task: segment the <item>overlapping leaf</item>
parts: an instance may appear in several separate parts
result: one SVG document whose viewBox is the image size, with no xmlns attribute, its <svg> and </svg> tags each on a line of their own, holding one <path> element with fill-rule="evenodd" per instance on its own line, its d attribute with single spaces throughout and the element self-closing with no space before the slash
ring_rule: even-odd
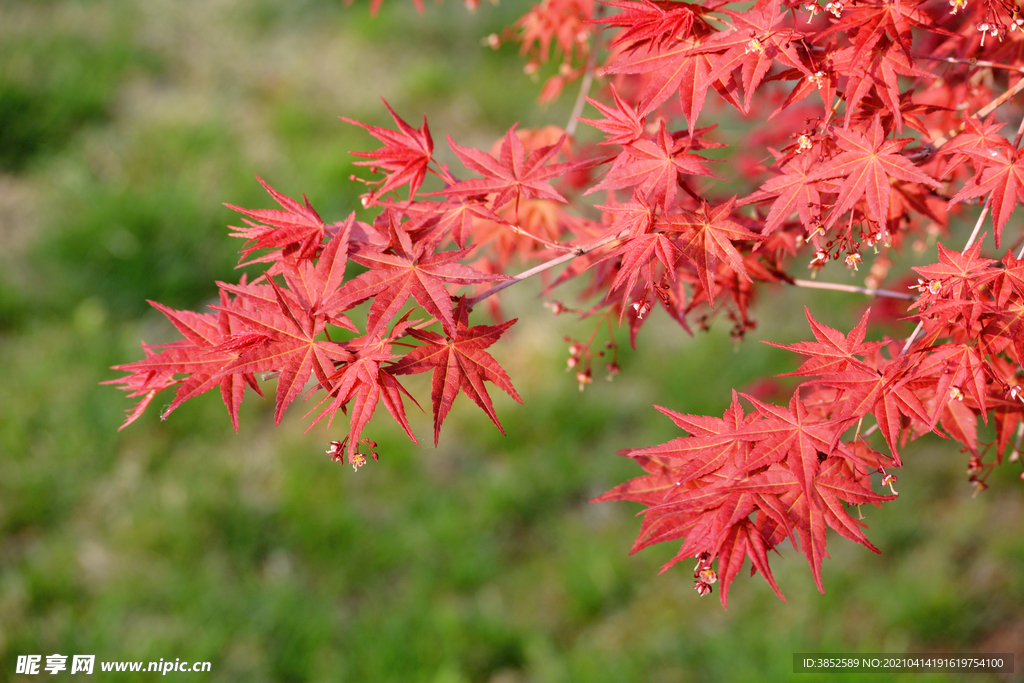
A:
<svg viewBox="0 0 1024 683">
<path fill-rule="evenodd" d="M 514 200 L 536 197 L 563 202 L 567 201 L 547 181 L 555 177 L 563 175 L 578 164 L 571 162 L 547 163 L 559 153 L 564 139 L 535 150 L 528 155 L 522 141 L 516 133 L 514 125 L 506 134 L 497 159 L 484 151 L 458 145 L 448 136 L 449 144 L 458 157 L 468 168 L 482 174 L 485 178 L 460 181 L 439 192 L 429 193 L 428 196 L 443 195 L 449 197 L 458 197 L 495 194 L 492 206 L 495 210 Z"/>
<path fill-rule="evenodd" d="M 992 152 L 980 175 L 973 177 L 949 202 L 949 206 L 973 197 L 990 195 L 989 203 L 995 228 L 995 244 L 999 248 L 1003 231 L 1018 202 L 1024 200 L 1024 149 L 1009 149 L 995 148 Z"/>
<path fill-rule="evenodd" d="M 463 298 L 455 314 L 457 326 L 448 337 L 426 330 L 410 330 L 409 334 L 425 344 L 410 351 L 388 370 L 394 375 L 411 374 L 433 369 L 431 394 L 434 418 L 434 440 L 437 445 L 441 426 L 460 390 L 477 404 L 484 411 L 499 430 L 504 434 L 484 382 L 491 382 L 522 404 L 522 400 L 514 388 L 509 377 L 494 358 L 484 350 L 496 342 L 505 331 L 515 323 L 514 319 L 495 326 L 482 325 L 468 326 L 468 311 Z"/>
<path fill-rule="evenodd" d="M 265 308 L 253 309 L 230 306 L 217 308 L 242 321 L 251 329 L 267 335 L 267 341 L 249 348 L 240 354 L 236 360 L 222 370 L 226 373 L 243 373 L 279 371 L 275 417 L 275 424 L 279 424 L 287 407 L 299 395 L 312 375 L 325 387 L 329 377 L 334 374 L 334 363 L 348 361 L 353 357 L 344 347 L 334 342 L 317 338 L 326 330 L 326 318 L 321 315 L 315 315 L 301 305 L 292 294 L 281 288 L 271 279 L 270 285 L 276 297 L 277 309 Z"/>
<path fill-rule="evenodd" d="M 744 261 L 734 243 L 742 241 L 758 242 L 766 238 L 762 235 L 752 232 L 730 218 L 735 202 L 735 197 L 722 204 L 712 207 L 705 202 L 701 213 L 684 212 L 665 215 L 660 224 L 664 229 L 679 233 L 677 243 L 687 257 L 695 266 L 702 285 L 707 293 L 710 304 L 714 306 L 714 292 L 713 279 L 718 269 L 718 264 L 721 259 L 742 278 L 750 280 Z"/>
<path fill-rule="evenodd" d="M 863 197 L 866 201 L 868 216 L 878 224 L 885 225 L 887 221 L 892 179 L 925 184 L 938 189 L 940 184 L 921 171 L 910 160 L 896 153 L 909 143 L 909 139 L 888 140 L 879 120 L 875 118 L 866 134 L 850 129 L 834 128 L 833 133 L 841 152 L 814 174 L 811 179 L 844 178 L 836 205 L 825 224 L 830 226 L 836 223 L 842 215 L 853 208 Z"/>
<path fill-rule="evenodd" d="M 310 258 L 314 256 L 324 236 L 326 227 L 323 221 L 303 195 L 303 205 L 276 191 L 257 175 L 256 178 L 284 210 L 251 210 L 228 204 L 226 206 L 260 222 L 244 221 L 251 227 L 245 228 L 234 228 L 232 235 L 245 238 L 248 242 L 242 252 L 244 259 L 255 251 L 266 248 L 275 249 L 283 249 L 290 246 L 297 248 L 298 253 L 304 258 Z M 274 261 L 276 256 L 272 254 L 256 259 L 257 262 Z"/>
<path fill-rule="evenodd" d="M 428 253 L 426 242 L 413 243 L 403 230 L 393 230 L 395 241 L 386 249 L 367 248 L 351 255 L 351 259 L 371 269 L 342 285 L 333 301 L 337 307 L 348 308 L 374 296 L 368 320 L 368 335 L 372 336 L 397 315 L 410 297 L 443 323 L 448 330 L 454 329 L 455 323 L 452 313 L 451 295 L 444 284 L 477 284 L 509 279 L 508 276 L 484 273 L 458 263 L 470 250 Z"/>
<path fill-rule="evenodd" d="M 380 168 L 390 172 L 387 178 L 375 191 L 375 195 L 382 195 L 408 184 L 410 200 L 416 193 L 422 184 L 432 159 L 433 143 L 425 115 L 421 129 L 414 129 L 394 112 L 385 100 L 384 103 L 399 129 L 395 131 L 380 127 L 368 125 L 343 116 L 339 118 L 345 121 L 363 128 L 386 145 L 372 152 L 351 152 L 355 155 L 369 160 L 355 162 L 356 165 Z"/>
</svg>

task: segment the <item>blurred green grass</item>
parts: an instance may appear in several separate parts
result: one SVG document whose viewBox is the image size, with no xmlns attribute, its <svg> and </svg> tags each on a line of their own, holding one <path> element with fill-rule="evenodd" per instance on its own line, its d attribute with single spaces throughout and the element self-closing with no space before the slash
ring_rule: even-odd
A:
<svg viewBox="0 0 1024 683">
<path fill-rule="evenodd" d="M 418 15 L 402 0 L 386 1 L 379 18 L 332 0 L 228 2 L 0 1 L 0 339 L 0 680 L 12 680 L 18 654 L 95 654 L 103 660 L 210 660 L 211 673 L 177 677 L 219 681 L 788 681 L 795 652 L 1020 651 L 1024 636 L 1024 543 L 1018 530 L 1024 507 L 1014 472 L 998 472 L 992 490 L 971 500 L 961 454 L 934 438 L 909 449 L 896 503 L 864 511 L 881 557 L 832 536 L 823 597 L 813 587 L 805 561 L 790 550 L 774 562 L 788 604 L 778 601 L 761 579 L 736 582 L 727 613 L 714 597 L 698 600 L 685 567 L 658 574 L 672 547 L 626 555 L 639 525 L 633 505 L 586 502 L 638 471 L 616 450 L 659 443 L 679 434 L 651 403 L 693 413 L 721 413 L 733 388 L 796 366 L 791 354 L 756 343 L 759 337 L 787 343 L 806 338 L 805 302 L 827 323 L 849 328 L 858 302 L 806 291 L 762 302 L 760 330 L 736 350 L 721 325 L 692 339 L 654 320 L 614 383 L 598 381 L 581 395 L 564 367 L 562 335 L 586 336 L 589 326 L 547 317 L 527 284 L 504 304 L 521 322 L 495 350 L 526 403 L 495 397 L 506 438 L 474 407 L 458 401 L 438 447 L 415 448 L 383 418 L 370 426 L 383 458 L 355 475 L 323 455 L 328 435 L 292 415 L 274 429 L 268 404 L 247 398 L 237 437 L 214 395 L 191 401 L 163 423 L 152 413 L 118 434 L 127 400 L 99 382 L 116 376 L 107 367 L 139 358 L 139 341 L 166 342 L 173 331 L 144 302 L 148 297 L 181 308 L 200 308 L 214 295 L 213 279 L 235 280 L 236 253 L 224 227 L 238 219 L 220 203 L 269 207 L 253 171 L 293 197 L 304 191 L 325 217 L 340 218 L 359 205 L 349 149 L 373 149 L 373 141 L 337 115 L 386 125 L 382 95 L 411 123 L 427 112 L 436 137 L 484 146 L 514 122 L 564 124 L 571 100 L 540 111 L 513 48 L 481 49 L 480 38 L 513 22 L 522 7 L 484 5 L 473 15 L 453 1 Z M 904 676 L 915 681 L 999 680 L 992 676 Z M 413 428 L 426 441 L 431 433 L 429 416 L 415 414 Z M 411 384 L 425 400 L 428 380 L 419 376 Z M 119 680 L 149 680 L 152 675 L 117 674 Z"/>
</svg>

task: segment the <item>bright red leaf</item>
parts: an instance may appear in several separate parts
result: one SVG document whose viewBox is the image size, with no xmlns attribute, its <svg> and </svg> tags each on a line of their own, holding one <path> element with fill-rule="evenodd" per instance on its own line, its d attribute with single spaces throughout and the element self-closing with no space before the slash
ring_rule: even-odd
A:
<svg viewBox="0 0 1024 683">
<path fill-rule="evenodd" d="M 484 382 L 491 382 L 522 403 L 507 374 L 493 357 L 484 350 L 493 344 L 516 320 L 510 320 L 496 326 L 480 325 L 470 327 L 464 298 L 455 314 L 457 320 L 454 333 L 447 337 L 427 330 L 410 330 L 410 335 L 425 343 L 411 351 L 388 370 L 395 375 L 418 373 L 433 368 L 431 393 L 434 417 L 434 439 L 437 446 L 441 426 L 460 390 L 477 404 L 485 412 L 502 434 L 505 433 L 498 419 Z"/>
</svg>

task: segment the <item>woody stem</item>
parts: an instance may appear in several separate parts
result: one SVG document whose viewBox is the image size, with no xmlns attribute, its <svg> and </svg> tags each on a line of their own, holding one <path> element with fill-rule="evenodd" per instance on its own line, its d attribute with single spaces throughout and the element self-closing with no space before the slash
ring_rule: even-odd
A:
<svg viewBox="0 0 1024 683">
<path fill-rule="evenodd" d="M 597 65 L 597 61 L 601 39 L 600 32 L 595 32 L 593 36 L 594 43 L 591 47 L 580 89 L 568 122 L 565 128 L 565 133 L 569 136 L 573 136 L 578 125 L 578 117 L 582 114 L 588 94 L 592 85 Z M 594 18 L 600 18 L 604 13 L 604 5 L 598 5 Z"/>
<path fill-rule="evenodd" d="M 522 272 L 508 280 L 502 281 L 485 291 L 467 300 L 467 304 L 471 307 L 483 300 L 521 281 L 576 258 L 624 237 L 624 232 L 606 237 L 586 246 L 575 247 L 572 251 L 545 262 L 535 267 Z"/>
<path fill-rule="evenodd" d="M 859 293 L 874 296 L 908 300 L 913 300 L 916 298 L 912 294 L 877 288 L 870 288 L 844 284 L 823 282 L 812 280 L 793 279 L 792 284 L 799 287 Z"/>
</svg>

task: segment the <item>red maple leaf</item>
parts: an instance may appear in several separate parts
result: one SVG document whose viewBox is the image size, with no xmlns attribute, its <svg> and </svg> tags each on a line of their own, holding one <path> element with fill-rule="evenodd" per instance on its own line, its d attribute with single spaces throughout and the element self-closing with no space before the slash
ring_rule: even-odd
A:
<svg viewBox="0 0 1024 683">
<path fill-rule="evenodd" d="M 181 383 L 181 379 L 175 379 L 176 370 L 173 366 L 169 367 L 160 365 L 151 368 L 145 364 L 154 359 L 159 362 L 162 355 L 153 351 L 154 347 L 143 342 L 142 347 L 146 357 L 142 360 L 134 363 L 112 366 L 111 369 L 131 373 L 125 376 L 110 380 L 106 380 L 100 383 L 117 386 L 127 392 L 128 397 L 141 399 L 136 405 L 126 411 L 126 419 L 118 429 L 120 432 L 140 417 L 158 393 L 163 390 Z"/>
<path fill-rule="evenodd" d="M 917 6 L 923 4 L 921 0 L 901 0 L 897 2 L 888 2 L 884 0 L 868 0 L 852 4 L 843 10 L 842 17 L 827 29 L 814 36 L 815 41 L 836 33 L 852 34 L 852 40 L 856 47 L 854 61 L 860 61 L 879 41 L 886 34 L 899 45 L 901 51 L 906 57 L 911 58 L 912 26 L 917 26 L 936 33 L 953 35 L 936 25 L 934 21 Z"/>
<path fill-rule="evenodd" d="M 740 206 L 754 202 L 758 202 L 775 197 L 765 222 L 764 234 L 767 235 L 778 229 L 795 211 L 809 234 L 816 229 L 815 220 L 817 216 L 814 209 L 821 205 L 818 183 L 814 178 L 817 172 L 815 162 L 808 154 L 795 156 L 783 165 L 781 175 L 769 179 L 758 190 L 738 203 Z"/>
<path fill-rule="evenodd" d="M 1011 251 L 1007 251 L 1002 261 L 1003 267 L 993 279 L 993 288 L 996 294 L 996 304 L 1001 307 L 1009 301 L 1012 296 L 1024 297 L 1024 259 L 1017 259 Z"/>
<path fill-rule="evenodd" d="M 771 516 L 785 529 L 790 521 L 775 495 L 784 492 L 792 476 L 778 465 L 748 477 L 750 446 L 736 435 L 742 428 L 757 419 L 757 414 L 746 416 L 734 391 L 732 403 L 721 418 L 687 415 L 656 406 L 678 426 L 690 432 L 691 436 L 678 438 L 659 446 L 622 452 L 650 473 L 625 483 L 592 501 L 629 500 L 648 505 L 640 531 L 631 553 L 653 544 L 687 537 L 678 553 L 661 570 L 666 570 L 677 562 L 703 553 L 718 557 L 721 576 L 723 605 L 727 604 L 728 587 L 747 556 L 780 597 L 784 599 L 771 573 L 766 553 L 769 548 L 747 517 L 755 512 Z"/>
<path fill-rule="evenodd" d="M 731 404 L 721 418 L 684 414 L 659 406 L 653 406 L 667 416 L 679 427 L 689 432 L 691 436 L 678 438 L 659 446 L 632 451 L 631 456 L 644 456 L 657 457 L 671 463 L 679 481 L 695 480 L 725 468 L 729 475 L 741 474 L 745 469 L 745 454 L 750 451 L 741 449 L 742 443 L 736 437 L 737 431 L 754 420 L 756 415 L 746 415 L 734 390 Z"/>
<path fill-rule="evenodd" d="M 922 172 L 907 158 L 896 153 L 912 139 L 887 140 L 885 131 L 876 116 L 866 135 L 857 131 L 833 127 L 833 134 L 839 147 L 844 151 L 827 162 L 811 179 L 844 178 L 836 205 L 826 223 L 829 227 L 833 225 L 863 197 L 867 203 L 869 217 L 880 225 L 886 225 L 890 199 L 891 179 L 922 183 L 938 189 L 940 184 Z"/>
<path fill-rule="evenodd" d="M 612 47 L 633 50 L 648 46 L 662 46 L 689 37 L 693 32 L 701 36 L 711 29 L 704 16 L 709 10 L 696 4 L 682 3 L 653 2 L 649 0 L 603 0 L 603 4 L 620 9 L 620 11 L 607 17 L 592 20 L 593 22 L 623 28 L 615 36 L 612 42 Z"/>
<path fill-rule="evenodd" d="M 824 593 L 821 571 L 822 562 L 828 555 L 826 549 L 826 531 L 830 527 L 848 539 L 861 544 L 876 553 L 881 553 L 866 537 L 861 530 L 864 524 L 848 514 L 845 504 L 877 504 L 893 500 L 898 496 L 877 494 L 870 488 L 870 481 L 866 476 L 859 478 L 854 476 L 847 460 L 829 457 L 823 461 L 809 488 L 798 486 L 795 481 L 789 491 L 779 498 L 789 511 L 802 545 L 801 549 L 807 559 L 819 591 Z"/>
<path fill-rule="evenodd" d="M 760 571 L 776 593 L 784 599 L 772 575 L 766 554 L 785 538 L 798 536 L 819 589 L 823 590 L 820 571 L 824 557 L 827 527 L 877 552 L 861 531 L 863 524 L 846 513 L 845 504 L 878 503 L 896 498 L 873 493 L 865 461 L 877 462 L 866 447 L 858 454 L 847 443 L 835 443 L 840 423 L 812 416 L 795 394 L 788 410 L 752 399 L 758 411 L 746 416 L 734 391 L 732 404 L 721 419 L 681 414 L 657 407 L 690 434 L 658 446 L 621 452 L 638 462 L 649 474 L 626 482 L 593 501 L 628 500 L 645 503 L 644 520 L 632 552 L 656 543 L 685 538 L 677 554 L 664 566 L 662 571 L 682 560 L 700 555 L 699 567 L 717 558 L 723 606 L 727 606 L 728 588 L 746 559 L 750 558 L 754 571 Z"/>
<path fill-rule="evenodd" d="M 676 139 L 668 133 L 663 120 L 655 142 L 643 137 L 625 146 L 623 154 L 618 156 L 602 182 L 588 190 L 585 195 L 602 190 L 634 187 L 653 204 L 659 205 L 665 212 L 674 203 L 680 174 L 697 175 L 715 177 L 704 165 L 708 160 L 688 151 L 693 148 L 693 138 L 686 136 Z"/>
<path fill-rule="evenodd" d="M 989 269 L 994 260 L 981 257 L 980 250 L 983 239 L 979 239 L 968 249 L 962 253 L 947 249 L 941 242 L 937 242 L 938 254 L 938 263 L 911 268 L 929 281 L 929 285 L 911 308 L 917 308 L 935 313 L 937 303 L 946 303 L 945 309 L 955 314 L 964 312 L 964 305 L 960 302 L 975 298 L 973 292 L 996 277 L 998 273 Z M 975 313 L 975 317 L 980 314 L 980 310 Z"/>
<path fill-rule="evenodd" d="M 247 324 L 248 329 L 263 333 L 267 338 L 265 342 L 251 345 L 221 371 L 225 374 L 279 371 L 275 417 L 275 424 L 279 424 L 286 409 L 302 390 L 313 374 L 323 386 L 334 372 L 334 363 L 348 361 L 353 355 L 338 343 L 317 338 L 326 330 L 326 316 L 314 314 L 302 306 L 293 294 L 283 289 L 272 279 L 268 279 L 276 301 L 276 307 L 244 308 L 233 306 L 214 307 Z M 342 323 L 348 330 L 357 331 L 349 321 L 335 318 L 331 322 Z"/>
<path fill-rule="evenodd" d="M 608 134 L 602 145 L 613 144 L 627 145 L 641 138 L 644 134 L 645 118 L 640 116 L 632 106 L 621 98 L 613 86 L 612 93 L 616 106 L 612 108 L 588 97 L 587 101 L 601 112 L 606 118 L 598 120 L 579 118 L 581 122 L 591 125 Z"/>
<path fill-rule="evenodd" d="M 234 228 L 233 236 L 242 237 L 248 240 L 242 252 L 242 259 L 247 258 L 252 252 L 265 248 L 282 249 L 289 246 L 297 247 L 299 255 L 304 258 L 310 258 L 314 256 L 324 236 L 326 227 L 322 219 L 310 204 L 307 198 L 303 195 L 304 204 L 300 204 L 296 201 L 277 192 L 257 175 L 256 179 L 285 210 L 249 210 L 230 204 L 224 205 L 267 225 L 262 225 L 243 219 L 250 227 L 246 228 Z M 253 262 L 275 261 L 279 253 L 274 253 L 254 260 Z"/>
<path fill-rule="evenodd" d="M 318 257 L 315 265 L 308 259 L 296 258 L 295 254 L 286 249 L 283 258 L 283 274 L 290 290 L 295 294 L 301 307 L 314 316 L 323 316 L 328 322 L 341 327 L 351 328 L 352 324 L 343 315 L 340 319 L 336 317 L 342 309 L 338 304 L 337 292 L 344 280 L 350 235 L 354 220 L 354 212 L 341 227 L 335 237 L 331 238 Z"/>
<path fill-rule="evenodd" d="M 379 402 L 383 401 L 386 408 L 414 443 L 418 444 L 407 419 L 401 395 L 405 394 L 415 401 L 389 370 L 382 368 L 381 364 L 394 359 L 391 349 L 393 340 L 404 335 L 416 321 L 408 321 L 408 311 L 394 326 L 389 336 L 382 335 L 386 328 L 378 328 L 379 334 L 361 336 L 348 342 L 344 346 L 349 358 L 339 369 L 326 379 L 325 385 L 329 387 L 327 395 L 309 413 L 324 405 L 321 413 L 311 422 L 309 430 L 327 416 L 329 427 L 339 409 L 349 413 L 350 425 L 346 439 L 349 463 L 357 467 L 365 460 L 358 453 L 360 435 L 372 416 Z M 378 455 L 371 451 L 375 460 Z"/>
<path fill-rule="evenodd" d="M 440 216 L 437 229 L 443 233 L 450 233 L 460 248 L 465 248 L 472 232 L 479 220 L 490 221 L 497 223 L 504 223 L 503 219 L 492 211 L 484 202 L 464 198 L 459 202 L 446 202 L 436 205 L 435 209 Z"/>
<path fill-rule="evenodd" d="M 802 490 L 809 495 L 815 475 L 822 459 L 819 454 L 837 455 L 860 463 L 854 452 L 838 440 L 844 428 L 840 420 L 824 420 L 810 413 L 796 392 L 787 408 L 764 403 L 753 397 L 743 394 L 744 398 L 753 403 L 763 418 L 738 431 L 736 435 L 757 442 L 749 457 L 748 468 L 762 467 L 783 462 L 794 475 Z"/>
<path fill-rule="evenodd" d="M 852 365 L 844 371 L 831 374 L 813 382 L 819 384 L 845 390 L 842 409 L 839 418 L 847 425 L 857 422 L 869 413 L 873 414 L 892 454 L 896 467 L 901 467 L 901 460 L 897 448 L 901 426 L 901 414 L 926 424 L 930 421 L 927 409 L 914 391 L 913 380 L 915 376 L 907 356 L 902 356 L 887 365 L 881 371 L 870 366 Z"/>
<path fill-rule="evenodd" d="M 705 89 L 724 75 L 736 69 L 740 69 L 745 99 L 742 111 L 748 112 L 754 91 L 769 72 L 776 59 L 810 77 L 811 73 L 803 63 L 793 43 L 793 39 L 801 36 L 797 32 L 776 28 L 786 15 L 780 12 L 780 0 L 758 0 L 753 7 L 742 13 L 729 10 L 721 10 L 732 18 L 736 28 L 715 33 L 702 43 L 700 50 L 708 52 L 722 52 L 714 56 L 714 67 L 700 79 L 696 87 Z"/>
<path fill-rule="evenodd" d="M 651 511 L 665 515 L 681 515 L 687 518 L 686 538 L 676 555 L 661 568 L 663 572 L 679 561 L 705 554 L 718 559 L 722 582 L 722 607 L 727 607 L 728 588 L 746 557 L 750 558 L 755 569 L 759 570 L 781 599 L 785 599 L 774 579 L 768 563 L 767 552 L 770 548 L 761 532 L 749 518 L 756 513 L 769 514 L 783 524 L 788 524 L 777 498 L 784 493 L 793 480 L 790 472 L 778 465 L 753 475 L 740 478 L 731 478 L 714 475 L 707 478 L 707 485 L 683 490 L 675 496 L 675 500 L 658 505 Z"/>
<path fill-rule="evenodd" d="M 966 199 L 990 194 L 990 204 L 995 232 L 995 244 L 999 249 L 1002 232 L 1018 202 L 1024 199 L 1024 148 L 1014 150 L 1008 147 L 992 149 L 982 171 L 971 179 L 948 203 L 949 207 Z M 972 158 L 979 159 L 984 158 L 976 154 Z"/>
<path fill-rule="evenodd" d="M 698 29 L 689 37 L 678 38 L 673 34 L 669 40 L 652 41 L 615 56 L 604 68 L 605 74 L 650 74 L 649 80 L 639 100 L 638 113 L 642 116 L 646 116 L 677 92 L 691 133 L 704 106 L 708 90 L 706 79 L 715 66 L 715 57 L 704 52 L 702 36 L 706 34 L 705 22 L 693 24 Z M 730 72 L 725 78 L 719 78 L 712 83 L 719 94 L 738 109 L 742 108 L 736 98 L 737 86 Z"/>
<path fill-rule="evenodd" d="M 972 346 L 965 344 L 941 344 L 930 348 L 928 353 L 916 364 L 914 376 L 934 378 L 934 390 L 935 396 L 931 419 L 927 426 L 933 429 L 939 420 L 943 410 L 953 401 L 963 401 L 966 396 L 972 398 L 986 423 L 988 410 L 986 395 L 986 361 Z"/>
<path fill-rule="evenodd" d="M 954 137 L 939 150 L 940 154 L 951 157 L 948 162 L 939 173 L 937 177 L 944 178 L 969 159 L 974 159 L 977 168 L 983 169 L 993 157 L 992 152 L 998 150 L 1009 155 L 1013 153 L 1008 140 L 997 133 L 1006 123 L 995 122 L 995 115 L 993 114 L 983 121 L 969 115 L 964 119 L 965 130 Z"/>
<path fill-rule="evenodd" d="M 484 382 L 489 380 L 521 404 L 522 400 L 514 388 L 509 377 L 494 358 L 484 350 L 495 342 L 518 319 L 513 319 L 496 326 L 480 325 L 469 327 L 465 298 L 462 298 L 455 313 L 456 325 L 453 335 L 445 336 L 426 330 L 409 330 L 409 334 L 425 344 L 412 350 L 388 370 L 395 375 L 420 373 L 433 368 L 431 397 L 434 417 L 434 439 L 437 446 L 441 426 L 460 390 L 473 400 L 490 418 L 501 433 L 505 433 L 498 419 Z"/>
<path fill-rule="evenodd" d="M 867 322 L 871 309 L 867 309 L 858 324 L 848 336 L 815 320 L 806 306 L 805 313 L 817 342 L 801 342 L 791 345 L 784 345 L 766 341 L 770 345 L 811 357 L 796 371 L 778 376 L 805 376 L 822 375 L 843 372 L 851 366 L 868 367 L 857 357 L 866 355 L 885 345 L 884 341 L 863 343 Z"/>
<path fill-rule="evenodd" d="M 862 103 L 869 104 L 868 94 L 873 90 L 877 96 L 876 104 L 880 106 L 876 117 L 892 117 L 898 132 L 903 130 L 903 106 L 913 107 L 912 100 L 901 95 L 898 79 L 899 75 L 917 78 L 928 78 L 932 75 L 913 64 L 908 57 L 887 38 L 883 38 L 867 58 L 859 56 L 857 48 L 849 47 L 837 51 L 831 58 L 831 69 L 849 73 L 849 79 L 844 93 L 847 100 L 847 106 L 844 126 L 849 128 L 855 113 L 862 114 Z M 865 118 L 871 118 L 870 112 Z"/>
<path fill-rule="evenodd" d="M 413 128 L 395 113 L 387 102 L 383 100 L 385 105 L 398 127 L 399 131 L 368 125 L 343 116 L 339 118 L 351 124 L 361 127 L 386 145 L 382 148 L 371 152 L 351 152 L 369 161 L 357 161 L 356 165 L 386 169 L 390 174 L 374 192 L 373 196 L 382 195 L 409 183 L 410 200 L 420 187 L 428 170 L 433 150 L 433 142 L 425 116 L 421 130 Z"/>
<path fill-rule="evenodd" d="M 700 281 L 706 292 L 710 304 L 714 306 L 714 293 L 713 280 L 718 270 L 718 265 L 720 258 L 741 277 L 747 281 L 751 279 L 744 264 L 744 260 L 732 242 L 765 240 L 764 236 L 752 232 L 729 218 L 735 203 L 735 196 L 729 201 L 714 207 L 705 202 L 700 214 L 687 211 L 665 215 L 659 223 L 663 229 L 680 233 L 676 242 L 687 257 L 696 267 Z"/>
<path fill-rule="evenodd" d="M 449 144 L 461 161 L 470 169 L 483 174 L 485 178 L 460 181 L 441 191 L 427 194 L 427 196 L 469 196 L 495 194 L 492 207 L 495 211 L 505 204 L 515 200 L 537 197 L 566 203 L 565 198 L 546 181 L 561 176 L 578 165 L 574 162 L 564 162 L 545 165 L 561 151 L 565 136 L 552 144 L 538 148 L 527 156 L 524 144 L 515 131 L 516 124 L 508 130 L 501 146 L 498 159 L 478 149 L 459 146 L 448 136 Z"/>
<path fill-rule="evenodd" d="M 668 274 L 674 279 L 675 265 L 681 253 L 670 234 L 661 232 L 651 232 L 629 238 L 607 255 L 609 259 L 622 258 L 618 273 L 611 285 L 611 290 L 622 288 L 625 299 L 630 296 L 637 281 L 642 276 L 649 285 L 657 281 L 654 271 L 655 262 L 660 262 L 664 265 Z"/>
<path fill-rule="evenodd" d="M 447 330 L 454 330 L 455 322 L 452 313 L 451 296 L 444 283 L 475 284 L 511 279 L 504 275 L 484 273 L 458 263 L 468 253 L 469 249 L 428 254 L 429 243 L 422 241 L 413 244 L 405 230 L 391 225 L 392 241 L 387 248 L 366 248 L 350 255 L 351 259 L 371 269 L 359 276 L 345 283 L 337 293 L 335 303 L 344 310 L 374 296 L 367 323 L 368 336 L 373 336 L 399 312 L 410 296 L 429 313 L 441 321 Z"/>
<path fill-rule="evenodd" d="M 186 338 L 161 347 L 162 353 L 154 353 L 151 347 L 144 344 L 146 358 L 137 362 L 112 368 L 133 373 L 127 377 L 105 383 L 119 384 L 133 396 L 142 396 L 140 402 L 129 414 L 122 429 L 139 417 L 158 392 L 171 386 L 178 386 L 174 401 L 161 412 L 163 420 L 185 401 L 218 386 L 236 432 L 239 428 L 238 414 L 246 385 L 263 396 L 251 370 L 224 375 L 224 368 L 235 362 L 242 350 L 252 345 L 265 343 L 269 337 L 248 329 L 225 311 L 202 314 L 190 311 L 171 309 L 153 301 L 149 303 L 163 313 Z M 227 290 L 221 289 L 221 307 L 231 304 Z M 188 374 L 184 379 L 173 379 L 176 374 Z M 236 301 L 236 305 L 243 307 L 244 303 Z"/>
</svg>

